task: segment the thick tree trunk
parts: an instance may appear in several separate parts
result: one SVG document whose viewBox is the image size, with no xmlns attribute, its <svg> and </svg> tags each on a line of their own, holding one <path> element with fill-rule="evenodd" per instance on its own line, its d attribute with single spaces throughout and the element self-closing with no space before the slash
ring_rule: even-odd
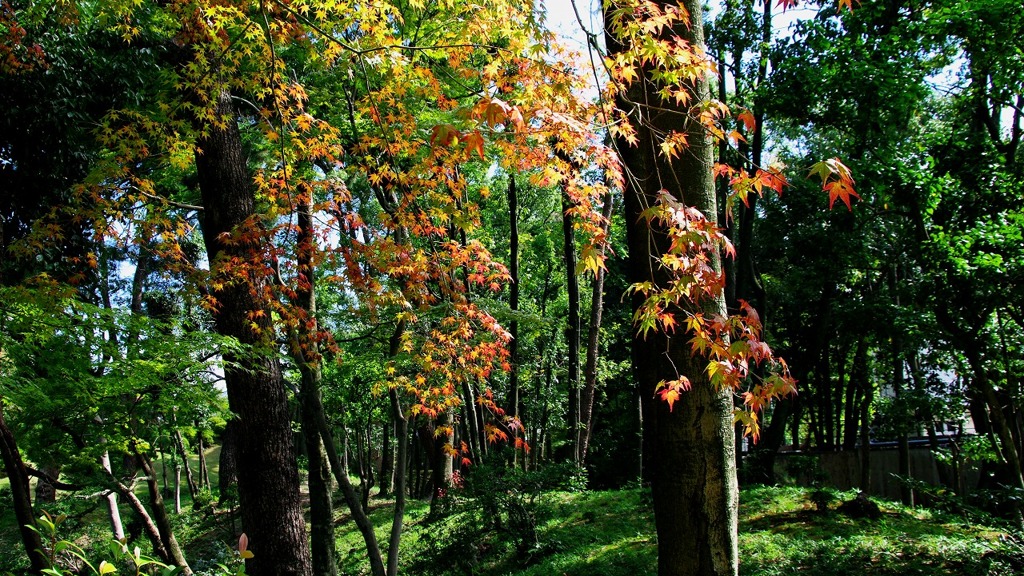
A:
<svg viewBox="0 0 1024 576">
<path fill-rule="evenodd" d="M 206 126 L 207 134 L 197 142 L 196 163 L 204 208 L 202 229 L 213 278 L 211 289 L 217 331 L 253 348 L 246 355 L 225 354 L 225 377 L 230 407 L 238 418 L 238 486 L 243 528 L 247 534 L 254 557 L 246 565 L 251 576 L 309 576 L 311 567 L 299 495 L 299 482 L 286 393 L 273 346 L 272 313 L 265 299 L 269 281 L 265 268 L 265 248 L 254 228 L 255 195 L 230 94 L 220 93 L 215 112 L 225 124 Z"/>
<path fill-rule="evenodd" d="M 3 459 L 5 469 L 9 482 L 15 515 L 24 547 L 30 562 L 30 571 L 34 574 L 41 574 L 43 570 L 49 568 L 49 563 L 44 553 L 39 533 L 33 529 L 35 525 L 35 517 L 31 502 L 29 478 L 14 437 L 4 418 L 2 398 L 0 400 L 0 455 Z"/>
<path fill-rule="evenodd" d="M 658 576 L 734 576 L 738 573 L 737 524 L 738 498 L 731 391 L 715 389 L 708 380 L 703 360 L 692 356 L 685 335 L 650 334 L 633 336 L 633 366 L 645 404 L 645 463 L 649 466 L 658 539 Z M 620 141 L 619 150 L 627 170 L 632 176 L 624 193 L 631 282 L 652 281 L 665 286 L 667 276 L 654 261 L 669 246 L 663 230 L 650 228 L 640 213 L 656 203 L 659 192 L 665 188 L 677 200 L 701 211 L 710 220 L 716 220 L 717 210 L 712 170 L 713 147 L 701 124 L 688 119 L 687 110 L 671 110 L 669 104 L 662 104 L 655 85 L 639 82 L 633 84 L 628 98 L 636 103 L 659 102 L 659 107 L 643 108 L 643 122 L 637 125 L 638 147 Z M 674 32 L 700 50 L 703 46 L 703 5 L 695 0 L 687 0 L 683 3 L 695 25 L 690 29 L 679 24 Z M 656 132 L 685 132 L 690 146 L 670 165 L 659 155 Z M 693 384 L 671 411 L 667 403 L 655 400 L 655 387 L 660 381 L 677 379 L 678 375 L 686 375 Z M 693 105 L 709 99 L 708 79 L 700 78 L 691 88 Z M 726 313 L 722 296 L 707 300 L 699 310 L 707 315 Z"/>
<path fill-rule="evenodd" d="M 237 419 L 231 419 L 227 423 L 221 437 L 221 451 L 219 457 L 218 491 L 219 491 L 218 506 L 223 506 L 228 500 L 237 485 L 237 459 L 238 429 L 239 425 Z M 163 470 L 166 472 L 166 465 Z"/>
</svg>

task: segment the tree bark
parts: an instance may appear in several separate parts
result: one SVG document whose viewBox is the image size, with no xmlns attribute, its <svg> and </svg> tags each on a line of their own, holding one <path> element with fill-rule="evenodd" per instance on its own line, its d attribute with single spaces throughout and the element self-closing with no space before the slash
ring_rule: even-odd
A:
<svg viewBox="0 0 1024 576">
<path fill-rule="evenodd" d="M 55 463 L 51 462 L 47 464 L 40 466 L 40 470 L 45 477 L 38 478 L 35 493 L 36 505 L 51 504 L 56 503 L 57 488 L 51 483 L 49 479 L 59 480 L 61 472 L 61 466 Z"/>
<path fill-rule="evenodd" d="M 592 433 L 592 418 L 597 379 L 597 365 L 599 354 L 600 336 L 603 308 L 604 284 L 606 273 L 605 268 L 599 268 L 593 280 L 587 342 L 586 360 L 584 372 L 584 383 L 580 397 L 580 427 L 576 458 L 581 465 L 585 462 Z M 608 233 L 614 204 L 613 197 L 609 190 L 603 198 L 602 215 L 604 219 L 604 234 Z M 603 246 L 600 251 L 602 257 L 606 254 Z"/>
<path fill-rule="evenodd" d="M 237 484 L 237 463 L 238 423 L 237 419 L 231 419 L 227 423 L 221 437 L 221 451 L 219 457 L 218 491 L 219 491 L 218 506 L 222 506 L 227 502 L 232 491 Z"/>
<path fill-rule="evenodd" d="M 392 420 L 390 416 L 383 426 L 382 437 L 381 464 L 379 476 L 380 476 L 380 486 L 379 497 L 387 497 L 392 493 L 394 484 L 395 452 L 392 442 L 392 438 L 395 428 Z"/>
<path fill-rule="evenodd" d="M 117 502 L 117 493 L 109 490 L 104 497 L 107 502 L 108 516 L 114 538 L 119 540 L 125 537 L 122 520 Z M 101 467 L 107 474 L 113 477 L 113 473 L 110 459 L 108 451 L 104 450 L 100 460 Z"/>
<path fill-rule="evenodd" d="M 136 514 L 142 523 L 142 527 L 153 548 L 154 553 L 163 563 L 173 563 L 173 558 L 167 549 L 159 528 L 140 499 L 136 495 L 133 490 L 133 486 L 126 485 L 122 481 L 111 475 L 110 479 L 116 488 L 117 493 L 121 495 Z"/>
<path fill-rule="evenodd" d="M 408 420 L 403 412 L 397 390 L 389 390 L 393 418 L 395 422 L 396 442 L 398 449 L 396 460 L 397 464 L 395 474 L 396 482 L 392 529 L 390 535 L 387 562 L 387 576 L 397 576 L 398 572 L 399 546 L 403 526 L 405 505 L 407 492 L 406 488 L 408 453 Z"/>
<path fill-rule="evenodd" d="M 737 530 L 738 491 L 736 477 L 731 391 L 715 389 L 707 379 L 703 359 L 692 357 L 685 335 L 673 336 L 654 332 L 633 337 L 633 367 L 645 404 L 645 459 L 650 474 L 658 542 L 658 576 L 736 575 L 738 571 Z M 718 217 L 712 169 L 714 148 L 702 126 L 689 118 L 688 110 L 675 108 L 659 99 L 657 85 L 647 82 L 632 83 L 624 110 L 636 103 L 658 102 L 660 106 L 641 110 L 643 121 L 635 123 L 639 144 L 633 147 L 622 141 L 617 148 L 630 175 L 624 195 L 631 282 L 652 281 L 664 287 L 668 275 L 654 261 L 669 247 L 664 230 L 648 226 L 640 213 L 656 203 L 659 192 L 665 188 L 676 199 L 701 211 L 712 222 Z M 695 0 L 682 2 L 695 26 L 677 25 L 673 33 L 699 50 L 704 49 L 702 4 Z M 678 375 L 686 375 L 693 384 L 671 411 L 667 403 L 655 400 L 655 387 L 660 381 L 677 379 Z M 671 165 L 659 154 L 656 134 L 671 131 L 685 134 L 690 145 Z M 709 99 L 708 79 L 702 77 L 689 87 L 694 106 Z M 708 315 L 725 313 L 724 297 L 707 298 L 698 311 Z M 613 52 L 621 50 L 614 38 L 608 42 Z"/>
<path fill-rule="evenodd" d="M 168 555 L 168 561 L 174 565 L 180 567 L 183 574 L 189 576 L 193 573 L 189 566 L 183 553 L 174 535 L 169 515 L 166 510 L 155 473 L 148 456 L 138 453 L 138 462 L 146 477 L 154 520 L 159 531 L 160 539 Z"/>
<path fill-rule="evenodd" d="M 578 462 L 580 439 L 580 367 L 579 359 L 581 324 L 579 309 L 580 305 L 579 284 L 576 272 L 576 248 L 572 220 L 568 213 L 572 206 L 567 193 L 562 193 L 563 260 L 565 267 L 568 304 L 568 314 L 565 335 L 567 343 L 567 374 L 566 381 L 568 392 L 568 410 L 569 430 L 568 439 L 573 451 L 574 460 Z"/>
<path fill-rule="evenodd" d="M 510 287 L 510 299 L 509 304 L 512 315 L 512 319 L 509 324 L 509 330 L 511 337 L 509 344 L 510 365 L 509 380 L 509 391 L 506 412 L 509 416 L 518 417 L 519 413 L 519 384 L 518 351 L 519 326 L 517 315 L 519 308 L 520 290 L 519 257 L 518 200 L 518 194 L 516 181 L 513 175 L 509 175 L 508 194 L 510 236 L 509 259 Z"/>
<path fill-rule="evenodd" d="M 191 498 L 195 503 L 199 488 L 198 484 L 192 471 L 183 437 L 179 429 L 175 428 L 173 436 L 174 442 L 184 470 Z"/>
<path fill-rule="evenodd" d="M 208 466 L 206 458 L 206 447 L 203 438 L 203 434 L 201 431 L 197 433 L 197 451 L 199 466 L 199 482 L 201 487 L 209 491 L 212 488 L 210 482 Z"/>
<path fill-rule="evenodd" d="M 320 355 L 318 343 L 315 265 L 314 261 L 317 248 L 313 229 L 312 188 L 302 184 L 298 201 L 297 267 L 298 275 L 296 293 L 296 304 L 301 314 L 292 344 L 291 354 L 300 371 L 301 423 L 308 463 L 307 483 L 310 501 L 311 535 L 311 565 L 314 576 L 335 576 L 337 572 L 333 510 L 329 469 L 325 460 L 324 439 L 319 431 L 318 418 L 322 411 Z"/>
<path fill-rule="evenodd" d="M 317 393 L 308 386 L 303 375 L 303 388 L 302 429 L 308 461 L 308 488 L 310 500 L 310 536 L 312 569 L 314 576 L 335 576 L 337 572 L 330 471 L 313 411 L 309 403 L 308 394 Z"/>
<path fill-rule="evenodd" d="M 202 229 L 214 281 L 211 286 L 217 332 L 235 338 L 242 344 L 253 348 L 245 355 L 226 354 L 225 378 L 230 408 L 238 416 L 238 487 L 242 520 L 254 557 L 246 563 L 250 576 L 310 576 L 311 566 L 299 496 L 299 485 L 287 398 L 279 365 L 272 349 L 272 312 L 265 298 L 269 280 L 263 264 L 266 257 L 254 226 L 255 195 L 230 94 L 220 93 L 215 113 L 225 124 L 206 126 L 206 135 L 197 142 L 196 165 L 204 209 Z"/>
<path fill-rule="evenodd" d="M 0 452 L 2 456 L 6 473 L 9 480 L 15 515 L 24 547 L 30 562 L 30 571 L 34 574 L 42 574 L 42 571 L 50 567 L 49 563 L 44 553 L 39 533 L 32 529 L 35 525 L 35 519 L 31 501 L 29 478 L 14 437 L 4 418 L 2 398 L 0 400 Z"/>
</svg>

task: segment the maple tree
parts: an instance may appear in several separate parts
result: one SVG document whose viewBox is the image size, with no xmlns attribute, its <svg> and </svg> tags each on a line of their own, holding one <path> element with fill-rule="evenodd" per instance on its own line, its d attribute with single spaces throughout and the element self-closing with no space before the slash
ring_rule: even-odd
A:
<svg viewBox="0 0 1024 576">
<path fill-rule="evenodd" d="M 482 225 L 480 204 L 490 196 L 486 173 L 499 172 L 561 195 L 567 281 L 580 272 L 605 273 L 612 191 L 624 190 L 636 311 L 638 372 L 654 415 L 651 442 L 664 574 L 683 569 L 688 549 L 697 566 L 735 572 L 735 475 L 730 450 L 734 418 L 756 438 L 762 406 L 794 390 L 786 366 L 763 341 L 759 314 L 748 304 L 732 315 L 724 307 L 720 254 L 732 246 L 717 224 L 712 179 L 716 173 L 731 185 L 724 212 L 785 184 L 780 166 L 710 167 L 711 139 L 739 143 L 745 136 L 730 127 L 733 112 L 706 92 L 713 67 L 703 52 L 698 4 L 636 1 L 608 2 L 604 11 L 612 45 L 603 63 L 610 80 L 598 103 L 584 97 L 589 78 L 573 68 L 540 24 L 532 3 L 263 1 L 113 2 L 66 6 L 69 16 L 117 35 L 116 52 L 143 59 L 154 71 L 132 102 L 111 104 L 97 119 L 101 152 L 69 202 L 54 206 L 25 242 L 26 251 L 45 249 L 60 222 L 71 221 L 89 230 L 97 241 L 146 250 L 200 295 L 219 332 L 242 346 L 224 350 L 226 389 L 239 426 L 239 488 L 243 525 L 251 540 L 253 574 L 305 574 L 330 570 L 329 550 L 311 559 L 302 522 L 280 343 L 283 339 L 301 379 L 309 455 L 323 448 L 364 536 L 373 574 L 396 574 L 405 490 L 400 483 L 386 562 L 360 502 L 338 461 L 319 399 L 323 363 L 345 355 L 345 345 L 327 327 L 313 295 L 323 284 L 355 296 L 345 313 L 387 341 L 375 393 L 387 397 L 398 431 L 398 477 L 404 479 L 407 425 L 430 431 L 434 496 L 439 496 L 451 481 L 453 461 L 478 462 L 488 445 L 508 441 L 525 453 L 530 443 L 516 412 L 508 413 L 491 387 L 509 367 L 509 334 L 485 304 L 502 292 L 511 275 L 476 236 Z M 697 484 L 716 490 L 689 526 L 672 525 L 671 479 L 698 455 L 715 461 L 683 490 L 691 504 Z M 813 167 L 833 203 L 855 197 L 850 169 L 834 159 Z M 594 362 L 587 354 L 587 389 L 574 404 L 573 433 L 586 426 L 593 400 Z M 468 448 L 455 443 L 459 412 L 476 423 Z M 67 255 L 67 263 L 87 271 L 97 263 L 87 255 Z M 208 270 L 187 247 L 202 234 Z M 742 110 L 735 115 L 748 131 L 757 127 L 757 118 Z M 569 371 L 578 372 L 579 352 L 570 345 Z M 580 438 L 573 450 L 582 461 L 588 440 Z M 325 464 L 310 459 L 311 473 L 325 474 Z M 732 410 L 731 395 L 739 394 L 746 408 Z M 600 280 L 592 304 L 600 313 Z"/>
</svg>

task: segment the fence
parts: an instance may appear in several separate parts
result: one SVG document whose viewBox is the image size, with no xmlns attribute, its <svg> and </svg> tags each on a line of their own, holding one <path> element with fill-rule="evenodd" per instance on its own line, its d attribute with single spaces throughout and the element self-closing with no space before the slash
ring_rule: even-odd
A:
<svg viewBox="0 0 1024 576">
<path fill-rule="evenodd" d="M 843 491 L 860 487 L 861 456 L 859 451 L 846 451 L 811 453 L 791 452 L 779 452 L 776 462 L 776 473 L 781 476 L 788 476 L 801 485 L 809 485 L 815 480 L 814 476 L 819 472 L 823 478 L 823 484 Z M 898 450 L 889 448 L 872 448 L 869 461 L 870 471 L 870 486 L 868 493 L 873 496 L 896 500 L 900 498 L 900 484 L 895 477 L 899 470 L 899 459 Z M 910 448 L 910 477 L 934 485 L 942 485 L 937 462 L 928 448 Z M 969 467 L 961 472 L 964 486 L 976 486 L 979 478 L 979 470 L 975 467 Z M 809 458 L 815 460 L 814 470 L 807 464 Z"/>
</svg>

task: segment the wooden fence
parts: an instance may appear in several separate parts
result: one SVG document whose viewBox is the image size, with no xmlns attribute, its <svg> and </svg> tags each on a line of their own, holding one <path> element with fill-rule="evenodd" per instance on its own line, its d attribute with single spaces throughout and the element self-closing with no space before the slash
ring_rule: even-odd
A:
<svg viewBox="0 0 1024 576">
<path fill-rule="evenodd" d="M 861 458 L 860 451 L 845 451 L 812 453 L 794 452 L 780 452 L 776 460 L 776 472 L 779 477 L 786 477 L 801 485 L 812 485 L 817 478 L 824 485 L 843 490 L 858 488 L 860 483 Z M 901 485 L 894 475 L 898 473 L 898 451 L 894 448 L 872 448 L 870 455 L 870 495 L 899 501 Z M 937 486 L 942 485 L 937 462 L 929 448 L 910 448 L 910 477 Z M 978 485 L 979 473 L 977 467 L 968 467 L 961 472 L 964 486 L 971 487 Z"/>
</svg>

